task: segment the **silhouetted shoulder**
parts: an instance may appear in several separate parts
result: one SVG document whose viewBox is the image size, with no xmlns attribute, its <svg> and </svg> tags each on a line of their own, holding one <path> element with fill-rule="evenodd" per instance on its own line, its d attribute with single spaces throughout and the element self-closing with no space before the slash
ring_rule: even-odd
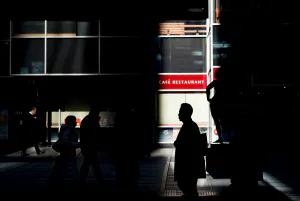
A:
<svg viewBox="0 0 300 201">
<path fill-rule="evenodd" d="M 85 124 L 87 116 L 85 116 L 81 121 L 81 125 Z"/>
<path fill-rule="evenodd" d="M 199 130 L 198 126 L 194 121 L 190 121 L 185 123 L 184 122 L 184 127 L 189 130 L 196 131 L 194 130 Z"/>
<path fill-rule="evenodd" d="M 89 116 L 88 115 L 86 116 L 82 119 L 80 127 L 82 129 L 80 130 L 85 129 L 88 127 L 89 121 Z"/>
<path fill-rule="evenodd" d="M 192 121 L 192 124 L 193 128 L 197 129 L 198 131 L 199 129 L 199 128 L 196 122 Z M 200 132 L 200 131 L 199 130 L 199 132 Z"/>
</svg>

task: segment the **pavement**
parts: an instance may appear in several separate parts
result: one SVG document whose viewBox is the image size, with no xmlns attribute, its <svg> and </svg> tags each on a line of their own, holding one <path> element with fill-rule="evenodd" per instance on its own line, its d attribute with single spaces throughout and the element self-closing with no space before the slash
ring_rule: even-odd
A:
<svg viewBox="0 0 300 201">
<path fill-rule="evenodd" d="M 0 157 L 0 192 L 2 196 L 6 195 L 11 197 L 17 197 L 24 198 L 28 196 L 32 198 L 36 196 L 46 199 L 52 199 L 58 196 L 61 189 L 49 189 L 46 184 L 47 178 L 50 173 L 53 166 L 55 157 L 59 154 L 50 147 L 44 147 L 45 154 L 41 155 L 36 155 L 34 149 L 30 148 L 27 152 L 31 155 L 27 157 L 21 157 L 19 152 Z M 299 187 L 299 178 L 290 174 L 290 178 L 281 176 L 288 171 L 279 167 L 278 163 L 283 164 L 288 164 L 279 160 L 279 162 L 272 157 L 268 160 L 270 165 L 265 169 L 269 172 L 264 172 L 264 181 L 259 182 L 259 186 L 256 190 L 244 188 L 238 190 L 232 190 L 229 186 L 231 181 L 227 178 L 214 178 L 207 173 L 206 179 L 199 179 L 198 184 L 199 200 L 231 200 L 236 198 L 242 200 L 249 199 L 290 200 L 300 200 Z M 161 199 L 168 200 L 172 200 L 181 199 L 181 192 L 174 181 L 174 148 L 160 148 L 151 152 L 151 157 L 142 159 L 140 163 L 140 179 L 138 185 L 139 192 L 133 195 L 139 196 L 140 200 L 157 200 Z M 116 198 L 126 199 L 126 194 L 118 191 L 114 188 L 115 168 L 107 156 L 100 152 L 101 165 L 106 183 L 105 187 L 99 188 L 91 170 L 87 182 L 87 188 L 83 189 L 71 189 L 71 193 L 67 196 L 74 199 L 79 199 L 99 197 L 103 198 L 105 197 L 109 200 Z M 81 165 L 83 156 L 79 154 L 80 150 L 78 150 L 79 157 L 77 161 L 79 166 Z M 277 172 L 272 170 L 270 167 L 277 167 Z M 133 194 L 128 194 L 129 198 L 132 198 Z M 281 160 L 287 160 L 283 156 Z"/>
</svg>

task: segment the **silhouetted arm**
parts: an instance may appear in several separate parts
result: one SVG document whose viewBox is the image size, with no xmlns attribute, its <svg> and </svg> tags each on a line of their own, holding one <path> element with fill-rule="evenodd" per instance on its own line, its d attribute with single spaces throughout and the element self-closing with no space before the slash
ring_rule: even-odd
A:
<svg viewBox="0 0 300 201">
<path fill-rule="evenodd" d="M 206 88 L 206 92 L 207 100 L 209 103 L 210 99 L 210 91 L 213 87 L 214 89 L 215 83 L 215 81 L 211 82 Z"/>
</svg>

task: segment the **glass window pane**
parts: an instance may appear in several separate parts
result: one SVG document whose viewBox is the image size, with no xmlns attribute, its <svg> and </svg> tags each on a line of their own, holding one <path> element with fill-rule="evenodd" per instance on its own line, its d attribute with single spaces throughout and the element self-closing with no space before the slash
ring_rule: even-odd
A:
<svg viewBox="0 0 300 201">
<path fill-rule="evenodd" d="M 45 34 L 45 21 L 43 20 L 41 21 L 12 21 L 12 36 L 22 37 L 31 36 L 31 37 L 38 36 L 44 36 Z"/>
<path fill-rule="evenodd" d="M 97 20 L 93 20 L 95 21 L 77 21 L 77 36 L 98 36 L 99 28 L 99 21 Z"/>
<path fill-rule="evenodd" d="M 98 20 L 95 20 L 91 21 L 47 21 L 47 35 L 50 36 L 98 36 Z"/>
<path fill-rule="evenodd" d="M 51 74 L 52 73 L 59 74 L 64 73 L 68 74 L 77 73 L 98 73 L 98 63 L 99 55 L 98 38 L 48 38 L 47 41 L 47 73 Z"/>
<path fill-rule="evenodd" d="M 185 99 L 186 99 L 185 94 L 181 93 L 160 93 L 162 94 L 158 94 L 158 122 L 159 126 L 165 126 L 169 127 L 180 126 L 182 125 L 182 123 L 178 118 L 178 114 L 181 104 L 186 102 Z"/>
<path fill-rule="evenodd" d="M 192 119 L 198 124 L 203 124 L 201 125 L 206 126 L 208 125 L 209 117 L 209 106 L 208 102 L 206 98 L 206 94 L 204 93 L 187 93 L 186 96 L 186 102 L 192 105 L 194 111 L 192 115 Z"/>
<path fill-rule="evenodd" d="M 214 5 L 214 15 L 213 22 L 215 23 L 219 23 L 223 24 L 230 23 L 232 22 L 230 17 L 230 13 L 232 5 L 232 2 L 227 0 L 215 0 Z"/>
<path fill-rule="evenodd" d="M 20 39 L 14 39 L 11 41 L 12 45 L 11 54 L 11 70 L 12 74 L 44 74 L 44 39 L 18 38 Z"/>
<path fill-rule="evenodd" d="M 228 56 L 231 49 L 230 38 L 230 31 L 225 29 L 229 29 L 230 28 L 222 25 L 215 25 L 217 26 L 213 26 L 213 65 L 216 66 L 221 66 L 222 64 L 222 59 L 224 59 Z"/>
<path fill-rule="evenodd" d="M 157 70 L 161 73 L 206 73 L 206 38 L 161 38 L 159 46 L 161 56 L 159 56 L 160 60 L 160 65 Z"/>
</svg>

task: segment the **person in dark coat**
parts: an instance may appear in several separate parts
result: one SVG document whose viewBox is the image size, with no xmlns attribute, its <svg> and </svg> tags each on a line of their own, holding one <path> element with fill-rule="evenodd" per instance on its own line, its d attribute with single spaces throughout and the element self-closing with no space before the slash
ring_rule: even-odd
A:
<svg viewBox="0 0 300 201">
<path fill-rule="evenodd" d="M 178 186 L 183 193 L 185 197 L 189 199 L 193 199 L 198 197 L 197 186 L 197 182 L 198 178 L 205 178 L 206 176 L 205 164 L 204 155 L 204 151 L 205 145 L 207 148 L 207 142 L 203 142 L 198 125 L 193 121 L 191 117 L 193 112 L 193 109 L 191 105 L 187 103 L 182 103 L 179 113 L 179 120 L 183 122 L 183 124 L 177 137 L 174 143 L 175 149 L 175 173 L 174 177 L 177 182 Z"/>
<path fill-rule="evenodd" d="M 23 141 L 21 154 L 22 156 L 26 156 L 29 155 L 26 151 L 28 147 L 29 144 L 33 144 L 38 155 L 41 154 L 46 153 L 43 151 L 41 151 L 38 145 L 39 139 L 39 126 L 36 117 L 35 118 L 36 112 L 36 107 L 31 107 L 29 112 L 24 114 L 24 116 L 22 122 L 22 141 Z"/>
<path fill-rule="evenodd" d="M 80 169 L 78 180 L 81 183 L 85 181 L 87 177 L 89 172 L 90 166 L 92 166 L 96 178 L 99 185 L 103 184 L 104 180 L 100 164 L 98 153 L 99 146 L 101 138 L 100 118 L 99 113 L 100 115 L 100 110 L 96 107 L 92 107 L 90 110 L 89 114 L 85 117 L 83 119 L 81 123 L 80 130 L 80 141 L 81 151 L 84 157 L 83 163 Z"/>
</svg>

